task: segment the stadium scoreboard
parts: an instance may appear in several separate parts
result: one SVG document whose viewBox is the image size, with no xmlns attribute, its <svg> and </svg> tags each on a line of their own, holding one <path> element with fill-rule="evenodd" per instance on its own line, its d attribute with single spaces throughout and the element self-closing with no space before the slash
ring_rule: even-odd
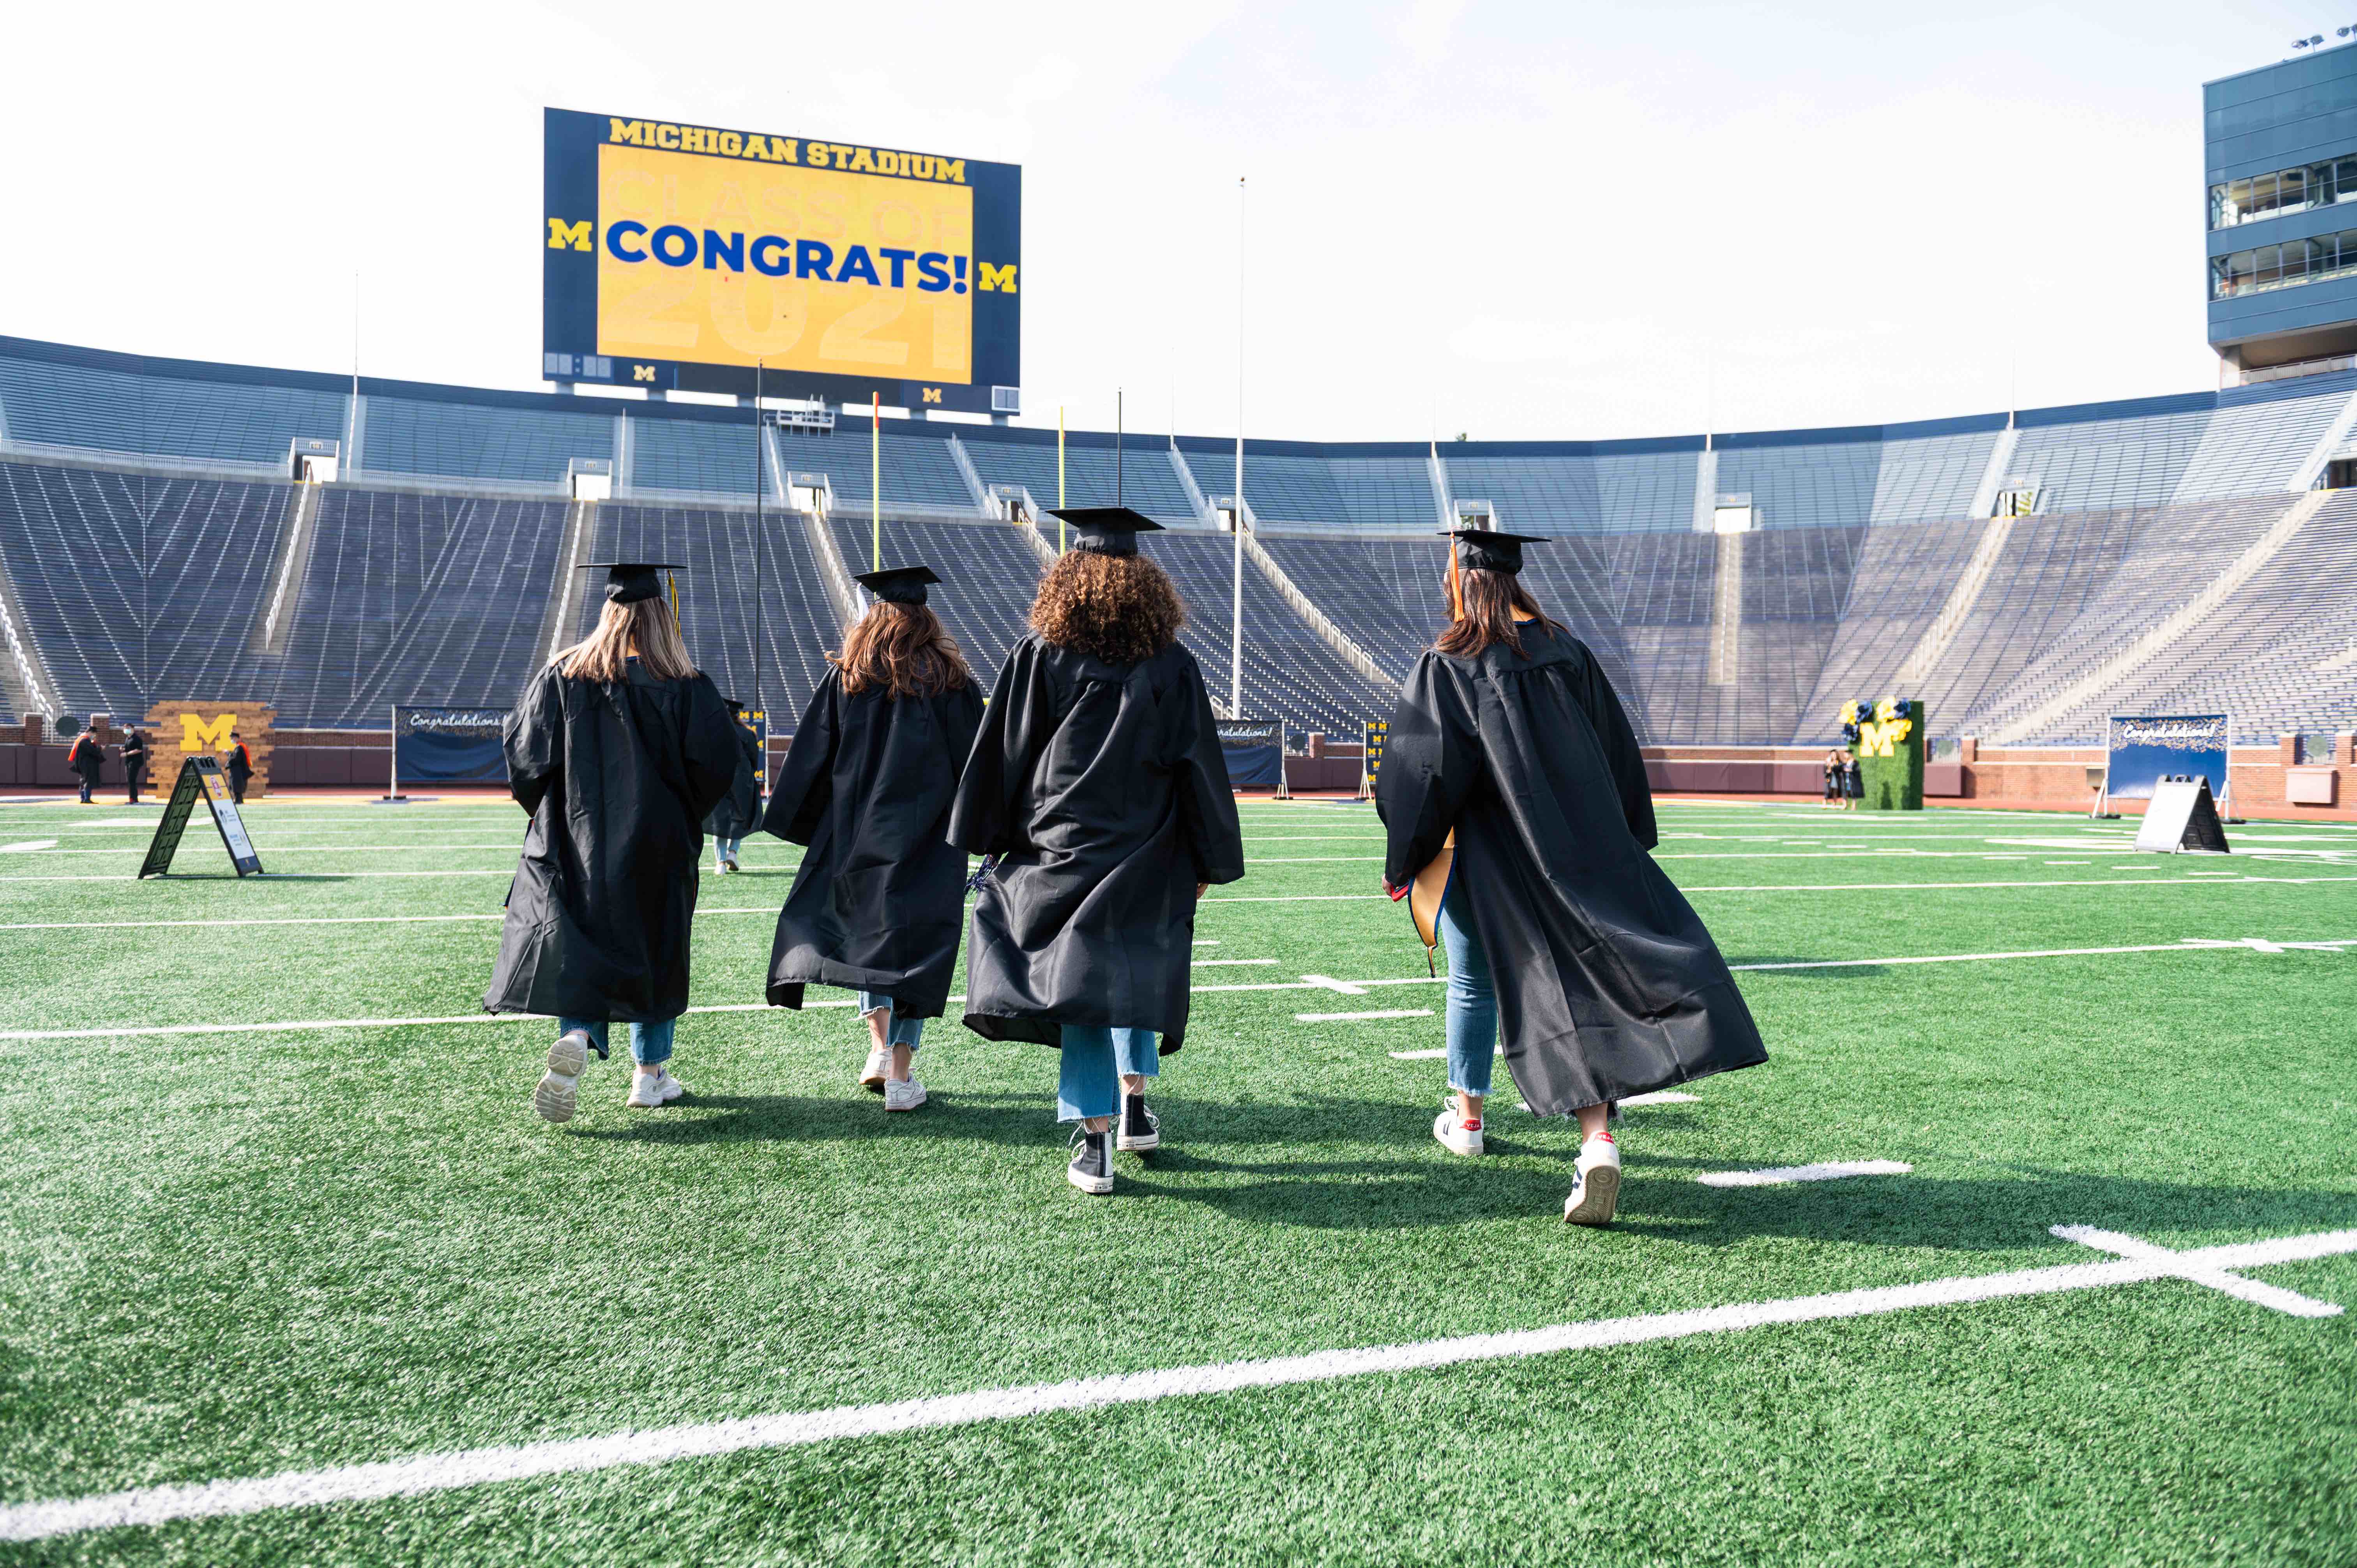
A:
<svg viewBox="0 0 2357 1568">
<path fill-rule="evenodd" d="M 544 374 L 549 380 L 751 395 L 759 362 L 769 394 L 1007 414 L 1019 412 L 1020 166 L 650 119 L 550 109 L 544 112 Z"/>
</svg>

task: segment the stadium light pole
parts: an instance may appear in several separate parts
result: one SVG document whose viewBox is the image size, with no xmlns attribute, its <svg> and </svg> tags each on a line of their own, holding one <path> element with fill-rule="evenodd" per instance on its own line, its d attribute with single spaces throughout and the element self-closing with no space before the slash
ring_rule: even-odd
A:
<svg viewBox="0 0 2357 1568">
<path fill-rule="evenodd" d="M 1243 718 L 1242 642 L 1243 537 L 1246 511 L 1244 471 L 1244 336 L 1245 178 L 1238 177 L 1239 213 L 1239 251 L 1237 328 L 1238 360 L 1236 441 L 1234 457 L 1234 508 L 1232 517 L 1233 546 L 1232 558 L 1231 720 Z"/>
<path fill-rule="evenodd" d="M 766 784 L 768 745 L 765 705 L 761 697 L 765 627 L 766 536 L 765 515 L 766 468 L 765 458 L 766 435 L 763 406 L 764 361 L 757 358 L 753 427 L 755 438 L 753 448 L 756 504 L 756 596 L 752 670 L 752 707 L 760 745 L 759 772 L 762 783 Z"/>
</svg>

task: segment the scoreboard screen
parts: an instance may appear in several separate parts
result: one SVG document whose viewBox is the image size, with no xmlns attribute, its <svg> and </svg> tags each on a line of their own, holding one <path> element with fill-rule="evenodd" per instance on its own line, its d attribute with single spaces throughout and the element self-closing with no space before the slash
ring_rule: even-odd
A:
<svg viewBox="0 0 2357 1568">
<path fill-rule="evenodd" d="M 1019 413 L 1020 166 L 938 155 L 550 108 L 545 112 L 544 375 L 553 380 L 748 395 L 760 381 L 769 394 L 863 403 L 875 394 L 894 406 Z"/>
</svg>

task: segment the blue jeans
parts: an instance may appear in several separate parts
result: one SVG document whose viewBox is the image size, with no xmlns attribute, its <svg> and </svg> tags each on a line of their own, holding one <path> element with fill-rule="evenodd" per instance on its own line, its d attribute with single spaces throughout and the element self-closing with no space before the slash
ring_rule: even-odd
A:
<svg viewBox="0 0 2357 1568">
<path fill-rule="evenodd" d="M 640 1066 L 653 1067 L 667 1061 L 672 1054 L 676 1019 L 668 1019 L 651 1023 L 632 1023 L 628 1025 L 632 1059 Z M 605 1021 L 573 1018 L 559 1018 L 559 1033 L 577 1030 L 587 1033 L 602 1049 L 608 1043 L 608 1025 Z"/>
<path fill-rule="evenodd" d="M 887 1047 L 907 1047 L 913 1056 L 920 1047 L 925 1022 L 923 1018 L 902 1018 L 895 1013 L 887 1032 L 885 1043 Z M 863 990 L 856 993 L 858 1012 L 863 1019 L 878 1011 L 892 1013 L 895 1002 L 888 994 L 872 993 Z"/>
<path fill-rule="evenodd" d="M 1057 1111 L 1060 1122 L 1110 1116 L 1119 1111 L 1119 1075 L 1137 1075 L 1151 1078 L 1158 1075 L 1158 1040 L 1154 1031 L 1136 1028 L 1061 1026 L 1061 1045 Z"/>
<path fill-rule="evenodd" d="M 716 865 L 737 858 L 743 839 L 724 837 L 716 835 L 714 841 Z"/>
<path fill-rule="evenodd" d="M 1446 1009 L 1446 1036 L 1449 1088 L 1484 1097 L 1490 1092 L 1498 1028 L 1498 1007 L 1489 962 L 1458 884 L 1452 879 L 1441 905 L 1437 925 L 1448 959 Z"/>
</svg>

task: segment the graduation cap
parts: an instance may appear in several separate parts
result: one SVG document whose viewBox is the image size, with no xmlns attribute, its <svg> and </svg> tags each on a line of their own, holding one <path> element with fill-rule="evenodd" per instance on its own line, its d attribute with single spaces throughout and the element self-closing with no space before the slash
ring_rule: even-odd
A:
<svg viewBox="0 0 2357 1568">
<path fill-rule="evenodd" d="M 1489 530 L 1469 528 L 1439 531 L 1441 535 L 1459 542 L 1458 558 L 1464 569 L 1495 571 L 1510 575 L 1518 575 L 1523 566 L 1522 545 L 1549 542 L 1549 536 L 1533 536 Z"/>
<path fill-rule="evenodd" d="M 673 563 L 651 563 L 595 562 L 583 564 L 581 570 L 603 570 L 608 574 L 606 596 L 611 603 L 627 604 L 662 596 L 662 572 L 675 569 Z"/>
<path fill-rule="evenodd" d="M 1067 509 L 1049 512 L 1073 529 L 1069 548 L 1112 556 L 1134 556 L 1138 553 L 1135 536 L 1138 532 L 1161 531 L 1161 524 L 1125 506 Z"/>
<path fill-rule="evenodd" d="M 881 600 L 910 606 L 924 606 L 927 602 L 926 585 L 942 581 L 929 567 L 920 564 L 875 571 L 856 575 L 854 579 Z"/>
</svg>

